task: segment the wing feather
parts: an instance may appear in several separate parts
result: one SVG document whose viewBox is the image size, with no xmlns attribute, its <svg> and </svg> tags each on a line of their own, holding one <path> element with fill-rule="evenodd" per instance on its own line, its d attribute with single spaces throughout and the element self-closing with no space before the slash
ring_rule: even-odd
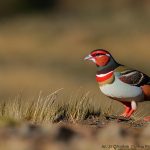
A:
<svg viewBox="0 0 150 150">
<path fill-rule="evenodd" d="M 127 69 L 126 68 L 123 70 L 121 70 L 119 78 L 122 82 L 124 82 L 128 84 L 130 84 L 134 86 L 140 86 L 138 87 L 145 85 L 150 85 L 150 77 L 143 73 L 137 70 Z"/>
</svg>

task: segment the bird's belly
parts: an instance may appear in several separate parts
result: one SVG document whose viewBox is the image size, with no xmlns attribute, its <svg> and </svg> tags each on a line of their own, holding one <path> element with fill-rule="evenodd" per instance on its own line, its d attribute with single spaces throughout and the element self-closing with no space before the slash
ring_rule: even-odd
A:
<svg viewBox="0 0 150 150">
<path fill-rule="evenodd" d="M 100 90 L 106 95 L 110 97 L 115 98 L 119 100 L 125 100 L 129 101 L 134 100 L 139 101 L 143 100 L 144 97 L 143 94 L 141 87 L 132 86 L 125 83 L 116 78 L 115 77 L 115 81 L 111 84 L 107 84 L 100 86 Z"/>
</svg>

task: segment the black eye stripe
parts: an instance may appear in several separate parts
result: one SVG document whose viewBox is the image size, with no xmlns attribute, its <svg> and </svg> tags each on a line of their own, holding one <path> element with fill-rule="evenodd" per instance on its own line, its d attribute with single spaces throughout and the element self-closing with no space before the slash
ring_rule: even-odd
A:
<svg viewBox="0 0 150 150">
<path fill-rule="evenodd" d="M 97 54 L 92 55 L 95 56 L 100 56 L 101 54 L 101 56 L 106 54 L 97 53 Z"/>
</svg>

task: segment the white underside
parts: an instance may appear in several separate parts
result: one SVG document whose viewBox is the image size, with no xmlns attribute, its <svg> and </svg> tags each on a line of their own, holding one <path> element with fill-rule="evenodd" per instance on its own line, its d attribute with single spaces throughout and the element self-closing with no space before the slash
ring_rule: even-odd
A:
<svg viewBox="0 0 150 150">
<path fill-rule="evenodd" d="M 143 98 L 143 93 L 141 87 L 132 86 L 123 82 L 122 81 L 117 78 L 119 77 L 115 77 L 115 81 L 111 84 L 107 84 L 100 86 L 100 90 L 103 91 L 101 92 L 110 97 L 112 97 L 117 98 L 121 100 L 131 101 L 133 100 L 137 101 L 141 101 Z"/>
</svg>

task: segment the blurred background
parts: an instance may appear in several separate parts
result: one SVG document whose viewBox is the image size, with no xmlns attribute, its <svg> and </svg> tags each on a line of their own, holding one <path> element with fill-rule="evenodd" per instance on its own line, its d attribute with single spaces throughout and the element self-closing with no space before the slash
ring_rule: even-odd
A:
<svg viewBox="0 0 150 150">
<path fill-rule="evenodd" d="M 86 0 L 79 1 L 73 0 L 6 0 L 4 1 L 0 1 L 0 98 L 6 98 L 11 97 L 21 91 L 26 95 L 33 95 L 41 90 L 46 92 L 55 90 L 63 87 L 65 92 L 69 93 L 74 91 L 81 87 L 85 90 L 94 93 L 99 94 L 99 90 L 95 78 L 96 67 L 92 64 L 88 62 L 84 62 L 83 59 L 92 50 L 99 48 L 109 49 L 118 62 L 140 70 L 150 75 L 149 62 L 150 64 L 150 1 L 146 0 L 92 0 L 94 1 Z"/>
</svg>

